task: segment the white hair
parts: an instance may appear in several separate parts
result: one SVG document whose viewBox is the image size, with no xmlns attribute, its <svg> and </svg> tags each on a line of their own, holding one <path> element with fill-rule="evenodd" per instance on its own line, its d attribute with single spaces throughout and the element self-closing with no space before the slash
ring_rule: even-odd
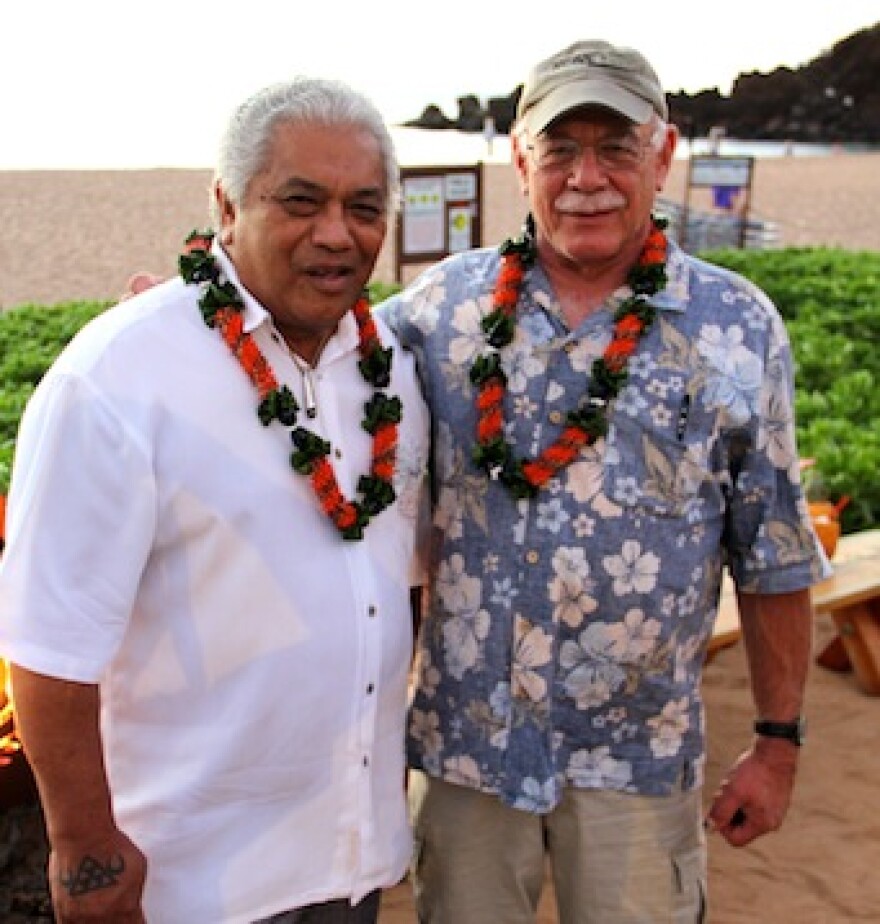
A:
<svg viewBox="0 0 880 924">
<path fill-rule="evenodd" d="M 264 168 L 275 128 L 282 123 L 308 123 L 329 126 L 351 126 L 368 130 L 378 142 L 384 165 L 387 193 L 386 205 L 392 213 L 398 206 L 400 185 L 399 168 L 392 139 L 382 116 L 368 99 L 342 82 L 316 78 L 298 77 L 290 81 L 274 84 L 257 91 L 234 111 L 221 137 L 214 177 L 214 185 L 219 182 L 230 201 L 235 205 L 241 205 L 251 180 Z M 219 206 L 212 195 L 210 204 L 211 216 L 216 228 L 220 227 Z"/>
</svg>

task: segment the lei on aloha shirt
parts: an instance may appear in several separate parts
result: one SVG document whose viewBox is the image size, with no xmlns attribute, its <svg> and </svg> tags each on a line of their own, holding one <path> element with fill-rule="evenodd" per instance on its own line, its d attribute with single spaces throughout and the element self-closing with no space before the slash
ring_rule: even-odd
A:
<svg viewBox="0 0 880 924">
<path fill-rule="evenodd" d="M 506 375 L 501 365 L 500 350 L 513 341 L 516 322 L 516 307 L 525 273 L 535 258 L 534 225 L 530 215 L 521 237 L 505 241 L 501 246 L 502 264 L 493 294 L 492 311 L 480 321 L 490 350 L 476 357 L 471 367 L 470 378 L 477 389 L 477 441 L 473 451 L 474 462 L 494 480 L 499 480 L 514 497 L 532 497 L 557 473 L 575 460 L 583 447 L 590 445 L 607 432 L 609 403 L 618 395 L 628 376 L 627 365 L 641 338 L 651 328 L 656 311 L 646 299 L 661 290 L 666 284 L 667 241 L 664 233 L 665 221 L 652 218 L 653 227 L 627 280 L 632 292 L 615 311 L 612 338 L 602 355 L 593 362 L 583 408 L 568 412 L 566 427 L 557 439 L 533 459 L 515 459 L 512 448 L 504 436 L 503 404 L 506 392 Z"/>
</svg>

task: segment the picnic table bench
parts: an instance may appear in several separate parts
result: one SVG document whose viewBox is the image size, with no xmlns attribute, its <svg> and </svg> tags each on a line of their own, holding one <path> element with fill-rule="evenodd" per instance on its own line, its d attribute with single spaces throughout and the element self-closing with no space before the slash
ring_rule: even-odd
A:
<svg viewBox="0 0 880 924">
<path fill-rule="evenodd" d="M 841 538 L 832 561 L 833 575 L 811 588 L 811 597 L 815 614 L 830 614 L 838 633 L 817 656 L 817 664 L 832 670 L 853 670 L 857 685 L 867 694 L 880 696 L 880 528 L 847 535 Z M 725 577 L 715 628 L 708 647 L 707 658 L 711 659 L 719 650 L 736 642 L 741 634 L 737 604 L 732 582 Z"/>
</svg>

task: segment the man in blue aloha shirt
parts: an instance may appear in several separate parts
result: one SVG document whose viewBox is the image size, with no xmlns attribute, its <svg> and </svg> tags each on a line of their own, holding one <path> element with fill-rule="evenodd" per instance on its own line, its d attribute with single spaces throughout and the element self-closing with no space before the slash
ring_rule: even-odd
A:
<svg viewBox="0 0 880 924">
<path fill-rule="evenodd" d="M 736 582 L 756 709 L 756 736 L 711 803 L 707 823 L 737 846 L 781 825 L 790 799 L 802 729 L 801 711 L 812 636 L 808 587 L 828 572 L 805 512 L 794 433 L 791 352 L 780 317 L 766 296 L 746 280 L 683 253 L 652 218 L 654 198 L 667 176 L 677 139 L 660 82 L 639 52 L 592 41 L 577 43 L 537 65 L 525 82 L 513 135 L 515 163 L 531 214 L 522 240 L 455 256 L 437 265 L 383 309 L 405 346 L 414 352 L 433 417 L 435 532 L 432 587 L 420 638 L 408 738 L 415 827 L 414 881 L 420 921 L 435 924 L 533 923 L 549 854 L 562 924 L 703 920 L 706 904 L 702 788 L 705 743 L 700 678 L 726 565 Z"/>
</svg>

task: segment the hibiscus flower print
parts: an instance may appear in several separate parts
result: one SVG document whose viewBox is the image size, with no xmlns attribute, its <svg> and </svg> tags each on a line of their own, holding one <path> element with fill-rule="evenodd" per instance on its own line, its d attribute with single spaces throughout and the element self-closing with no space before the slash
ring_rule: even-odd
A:
<svg viewBox="0 0 880 924">
<path fill-rule="evenodd" d="M 509 576 L 499 580 L 493 581 L 493 592 L 490 598 L 490 602 L 501 606 L 505 609 L 510 609 L 515 597 L 519 595 L 519 590 L 514 584 L 513 580 Z"/>
<path fill-rule="evenodd" d="M 791 414 L 791 407 L 782 396 L 774 394 L 770 397 L 765 415 L 764 428 L 759 438 L 763 444 L 760 448 L 765 449 L 773 465 L 779 469 L 788 470 L 793 482 L 799 477 L 799 461 L 795 441 L 795 431 Z"/>
<path fill-rule="evenodd" d="M 588 626 L 580 635 L 577 642 L 568 640 L 560 646 L 559 664 L 567 673 L 563 684 L 566 694 L 574 700 L 578 709 L 588 709 L 597 707 L 608 701 L 614 693 L 626 683 L 627 674 L 619 663 L 626 650 L 626 638 L 622 627 L 597 622 Z"/>
<path fill-rule="evenodd" d="M 650 746 L 655 758 L 671 757 L 678 753 L 681 747 L 684 733 L 688 730 L 690 724 L 687 709 L 687 697 L 667 703 L 660 714 L 648 720 L 647 725 L 652 731 Z"/>
<path fill-rule="evenodd" d="M 455 553 L 448 560 L 441 562 L 438 573 L 437 592 L 446 612 L 454 614 L 472 613 L 478 608 L 482 589 L 480 579 L 467 574 L 464 569 L 464 559 L 461 554 Z"/>
<path fill-rule="evenodd" d="M 438 575 L 438 596 L 444 608 L 444 617 L 441 629 L 446 669 L 450 675 L 459 680 L 463 678 L 465 672 L 475 666 L 479 658 L 480 644 L 488 635 L 490 623 L 489 612 L 479 607 L 483 585 L 480 580 L 465 574 L 463 557 L 456 553 L 449 560 L 441 563 Z"/>
<path fill-rule="evenodd" d="M 608 574 L 613 578 L 613 591 L 618 597 L 630 593 L 649 593 L 655 588 L 660 567 L 660 560 L 657 555 L 649 551 L 643 554 L 641 544 L 636 540 L 627 540 L 623 543 L 620 555 L 603 557 L 603 566 Z"/>
<path fill-rule="evenodd" d="M 437 275 L 430 282 L 418 289 L 411 301 L 409 319 L 415 326 L 426 334 L 430 334 L 436 329 L 439 318 L 439 306 L 445 298 L 446 294 L 445 279 L 444 275 Z"/>
<path fill-rule="evenodd" d="M 584 788 L 607 789 L 618 791 L 625 790 L 632 780 L 632 769 L 630 763 L 611 757 L 609 746 L 601 746 L 594 749 L 582 749 L 572 753 L 567 770 L 566 775 L 576 786 Z"/>
<path fill-rule="evenodd" d="M 537 528 L 557 534 L 564 525 L 570 518 L 570 514 L 563 508 L 562 500 L 558 498 L 553 498 L 547 502 L 538 502 L 536 524 Z"/>
<path fill-rule="evenodd" d="M 456 307 L 451 325 L 453 329 L 459 332 L 460 336 L 452 338 L 449 344 L 449 359 L 455 366 L 469 366 L 473 361 L 485 348 L 485 335 L 481 326 L 481 313 L 475 301 L 469 300 Z"/>
<path fill-rule="evenodd" d="M 479 658 L 481 642 L 487 637 L 490 623 L 489 611 L 479 609 L 476 613 L 448 618 L 441 627 L 444 645 L 445 666 L 449 674 L 458 680 L 462 680 L 465 672 L 475 667 Z"/>
<path fill-rule="evenodd" d="M 591 446 L 582 449 L 580 455 L 564 472 L 564 490 L 580 504 L 589 504 L 599 517 L 619 517 L 622 512 L 621 508 L 608 499 L 603 491 L 603 460 L 605 455 L 606 441 L 602 439 Z"/>
<path fill-rule="evenodd" d="M 518 338 L 503 355 L 503 367 L 507 377 L 507 387 L 510 394 L 522 394 L 527 390 L 530 379 L 544 372 L 544 365 L 535 355 L 527 341 Z"/>
<path fill-rule="evenodd" d="M 522 782 L 521 791 L 514 803 L 514 809 L 533 813 L 543 811 L 555 804 L 557 800 L 555 783 L 552 777 L 541 783 L 533 777 L 525 777 Z"/>
<path fill-rule="evenodd" d="M 760 359 L 742 344 L 743 330 L 736 324 L 726 331 L 715 325 L 707 325 L 701 331 L 697 349 L 706 364 L 706 380 L 703 392 L 703 402 L 706 408 L 723 410 L 729 425 L 743 425 L 756 412 L 763 369 Z"/>
<path fill-rule="evenodd" d="M 547 695 L 547 683 L 540 670 L 550 664 L 552 649 L 552 637 L 538 626 L 534 626 L 518 613 L 515 617 L 511 693 L 515 698 L 524 698 L 536 703 L 544 700 Z"/>
<path fill-rule="evenodd" d="M 468 755 L 445 759 L 444 764 L 445 771 L 443 775 L 445 780 L 453 784 L 466 785 L 472 788 L 478 788 L 481 781 L 479 767 L 475 760 Z"/>
<path fill-rule="evenodd" d="M 570 364 L 575 371 L 581 373 L 586 373 L 590 372 L 593 362 L 601 356 L 610 338 L 607 334 L 598 335 L 593 334 L 578 340 L 574 348 L 568 354 Z"/>
<path fill-rule="evenodd" d="M 439 730 L 439 717 L 435 711 L 425 711 L 413 708 L 410 714 L 410 734 L 413 739 L 420 742 L 426 754 L 433 758 L 438 756 L 443 744 L 443 740 Z"/>
<path fill-rule="evenodd" d="M 555 622 L 561 622 L 575 629 L 582 624 L 586 616 L 597 608 L 597 602 L 591 593 L 595 587 L 595 581 L 589 576 L 589 565 L 583 548 L 573 548 L 562 547 L 553 555 L 552 566 L 556 575 L 548 584 L 549 599 L 555 604 L 553 617 Z"/>
<path fill-rule="evenodd" d="M 642 662 L 655 650 L 660 633 L 661 625 L 658 619 L 652 618 L 647 618 L 643 610 L 639 608 L 629 609 L 625 616 L 623 625 L 626 635 L 626 649 L 623 660 L 632 663 Z"/>
<path fill-rule="evenodd" d="M 441 679 L 439 670 L 432 664 L 430 651 L 424 647 L 419 647 L 412 670 L 413 676 L 418 678 L 419 691 L 425 696 L 430 698 L 436 695 L 438 685 Z"/>
</svg>

